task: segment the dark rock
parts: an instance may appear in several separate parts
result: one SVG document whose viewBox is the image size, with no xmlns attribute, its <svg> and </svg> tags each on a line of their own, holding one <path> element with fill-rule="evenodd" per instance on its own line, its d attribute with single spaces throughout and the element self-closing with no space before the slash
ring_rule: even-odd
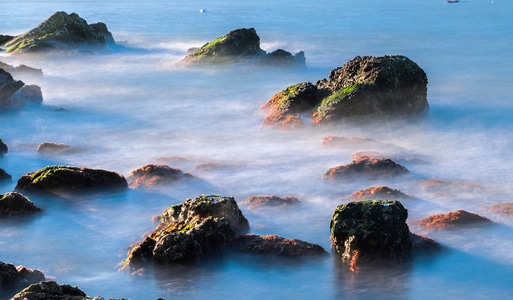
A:
<svg viewBox="0 0 513 300">
<path fill-rule="evenodd" d="M 78 147 L 71 146 L 63 144 L 59 144 L 52 142 L 44 142 L 40 144 L 39 144 L 37 148 L 37 152 L 43 154 L 66 154 L 82 152 L 83 150 L 82 148 Z"/>
<path fill-rule="evenodd" d="M 7 72 L 8 72 L 13 75 L 23 74 L 24 75 L 42 76 L 43 74 L 42 70 L 40 69 L 31 67 L 21 64 L 16 67 L 13 66 L 2 62 L 0 62 L 0 69 L 2 69 Z"/>
<path fill-rule="evenodd" d="M 352 201 L 356 201 L 376 199 L 387 200 L 396 200 L 400 199 L 411 198 L 411 197 L 403 193 L 399 190 L 390 188 L 386 186 L 373 186 L 368 188 L 354 192 L 348 198 Z"/>
<path fill-rule="evenodd" d="M 0 182 L 5 181 L 10 181 L 12 180 L 12 176 L 5 171 L 4 169 L 0 168 Z"/>
<path fill-rule="evenodd" d="M 415 234 L 411 233 L 411 237 L 412 241 L 413 251 L 416 256 L 419 255 L 433 255 L 438 253 L 445 249 L 437 242 L 430 238 Z"/>
<path fill-rule="evenodd" d="M 291 86 L 274 95 L 266 104 L 262 106 L 261 110 L 269 112 L 264 121 L 265 125 L 279 126 L 288 129 L 298 127 L 302 125 L 301 113 L 313 109 L 316 104 L 316 96 L 317 88 L 309 82 L 303 82 Z"/>
<path fill-rule="evenodd" d="M 428 109 L 427 94 L 427 77 L 424 71 L 415 63 L 406 57 L 397 55 L 393 56 L 374 57 L 370 56 L 360 57 L 359 56 L 348 62 L 342 67 L 332 70 L 329 75 L 329 79 L 324 79 L 317 82 L 307 98 L 302 101 L 315 104 L 310 108 L 305 108 L 298 113 L 308 114 L 313 119 L 313 123 L 318 124 L 341 120 L 364 121 L 398 118 L 406 118 L 418 116 Z M 295 114 L 298 119 L 302 116 L 296 112 L 288 112 L 284 110 L 281 114 L 287 116 Z M 272 117 L 272 110 L 267 119 Z"/>
<path fill-rule="evenodd" d="M 36 52 L 62 50 L 67 51 L 101 49 L 105 48 L 107 44 L 113 41 L 112 36 L 102 23 L 88 25 L 86 21 L 74 13 L 68 14 L 64 12 L 56 12 L 49 18 L 31 30 L 21 35 L 17 36 L 3 45 L 7 48 L 6 52 L 10 53 L 31 52 Z"/>
<path fill-rule="evenodd" d="M 289 52 L 282 49 L 278 49 L 274 51 L 263 56 L 257 63 L 257 65 L 265 66 L 282 67 L 305 67 L 306 61 L 303 50 L 293 55 Z"/>
<path fill-rule="evenodd" d="M 244 204 L 251 208 L 262 207 L 267 206 L 271 207 L 296 205 L 300 203 L 299 199 L 295 197 L 289 196 L 281 197 L 274 195 L 269 196 L 251 196 L 247 198 Z"/>
<path fill-rule="evenodd" d="M 13 39 L 16 36 L 4 35 L 0 34 L 0 45 L 2 45 Z"/>
<path fill-rule="evenodd" d="M 0 108 L 10 108 L 17 107 L 17 105 L 11 97 L 14 93 L 24 86 L 23 82 L 18 80 L 14 80 L 10 73 L 7 72 L 0 68 Z"/>
<path fill-rule="evenodd" d="M 1 156 L 8 153 L 9 148 L 8 147 L 2 140 L 1 138 L 0 140 L 0 156 Z"/>
<path fill-rule="evenodd" d="M 0 217 L 18 215 L 22 215 L 29 214 L 42 211 L 41 209 L 35 206 L 35 204 L 23 195 L 16 192 L 10 192 L 0 196 Z"/>
<path fill-rule="evenodd" d="M 328 253 L 319 245 L 295 239 L 283 238 L 276 235 L 267 235 L 245 234 L 247 235 L 242 235 L 235 238 L 230 242 L 230 247 L 235 251 L 240 253 L 264 255 L 272 255 L 290 257 L 294 257 L 318 255 L 325 255 Z"/>
<path fill-rule="evenodd" d="M 361 264 L 372 262 L 387 261 L 407 261 L 413 256 L 413 249 L 412 238 L 406 220 L 408 215 L 407 211 L 399 201 L 381 200 L 365 200 L 367 201 L 353 202 L 338 206 L 334 212 L 330 225 L 330 241 L 333 248 L 337 253 L 341 255 L 343 261 L 349 263 L 351 270 L 357 271 Z"/>
<path fill-rule="evenodd" d="M 83 300 L 90 299 L 84 292 L 77 287 L 73 287 L 66 284 L 60 285 L 54 281 L 43 281 L 38 283 L 32 284 L 20 292 L 13 296 L 12 300 L 42 300 L 40 299 L 49 300 Z"/>
<path fill-rule="evenodd" d="M 26 104 L 41 104 L 43 101 L 43 97 L 42 92 L 40 87 L 36 85 L 25 85 L 15 92 L 11 97 L 11 98 L 17 105 L 15 106 L 23 106 Z"/>
<path fill-rule="evenodd" d="M 158 165 L 150 164 L 134 170 L 132 170 L 128 178 L 129 185 L 132 187 L 149 187 L 158 185 L 169 184 L 180 180 L 193 178 L 191 174 L 182 172 L 179 168 L 173 168 L 167 165 Z"/>
<path fill-rule="evenodd" d="M 127 181 L 123 176 L 115 172 L 98 169 L 81 168 L 72 166 L 48 166 L 35 172 L 24 175 L 19 179 L 15 188 L 17 191 L 58 193 L 95 192 L 117 190 L 127 188 Z"/>
<path fill-rule="evenodd" d="M 472 213 L 468 212 L 464 210 L 457 210 L 459 211 L 452 212 L 445 214 L 439 214 L 427 217 L 413 222 L 414 224 L 427 230 L 433 230 L 454 229 L 467 227 L 471 226 L 492 224 L 491 220 L 485 217 Z"/>
<path fill-rule="evenodd" d="M 9 263 L 0 262 L 0 292 L 9 292 L 21 289 L 26 287 L 33 283 L 41 281 L 45 279 L 44 275 L 41 271 L 29 269 L 24 266 L 15 266 Z"/>
<path fill-rule="evenodd" d="M 206 256 L 222 251 L 225 245 L 235 236 L 249 231 L 249 223 L 237 206 L 235 199 L 231 197 L 209 196 L 199 196 L 168 208 L 159 217 L 160 222 L 154 231 L 147 236 L 144 241 L 136 245 L 130 250 L 125 266 L 138 264 L 151 260 L 162 262 L 197 262 Z"/>
<path fill-rule="evenodd" d="M 390 159 L 378 159 L 367 157 L 363 157 L 358 160 L 355 160 L 350 164 L 340 166 L 329 169 L 323 176 L 324 179 L 334 180 L 335 179 L 343 179 L 352 178 L 356 176 L 370 179 L 381 178 L 390 178 L 408 174 L 409 172 L 406 168 L 401 165 L 396 163 Z"/>
</svg>

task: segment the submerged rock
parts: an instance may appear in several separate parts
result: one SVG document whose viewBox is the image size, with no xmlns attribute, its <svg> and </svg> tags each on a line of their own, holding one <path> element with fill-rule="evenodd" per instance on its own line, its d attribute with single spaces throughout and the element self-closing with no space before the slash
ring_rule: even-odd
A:
<svg viewBox="0 0 513 300">
<path fill-rule="evenodd" d="M 257 34 L 255 28 L 242 28 L 231 31 L 227 34 L 208 43 L 199 48 L 192 48 L 188 50 L 187 54 L 180 62 L 183 66 L 222 64 L 229 64 L 245 62 L 251 62 L 258 65 L 282 66 L 299 66 L 304 65 L 305 60 L 303 51 L 293 56 L 290 52 L 279 49 L 269 54 L 260 48 L 260 38 Z"/>
<path fill-rule="evenodd" d="M 20 265 L 16 267 L 9 263 L 5 263 L 0 261 L 0 292 L 9 292 L 14 291 L 25 288 L 31 284 L 44 280 L 45 278 L 44 274 L 38 270 L 33 270 Z"/>
<path fill-rule="evenodd" d="M 14 94 L 25 85 L 21 80 L 14 80 L 10 73 L 7 72 L 0 68 L 0 109 L 5 108 L 14 108 L 20 106 L 12 98 L 13 94 Z"/>
<path fill-rule="evenodd" d="M 513 217 L 513 202 L 506 202 L 502 203 L 497 203 L 490 206 L 489 209 L 490 212 L 496 214 L 506 217 L 511 218 Z"/>
<path fill-rule="evenodd" d="M 457 210 L 459 211 L 452 212 L 445 214 L 439 214 L 431 216 L 418 220 L 413 223 L 427 230 L 434 230 L 453 229 L 462 228 L 470 226 L 483 225 L 492 224 L 492 221 L 485 217 L 472 213 L 468 212 L 464 210 Z"/>
<path fill-rule="evenodd" d="M 354 192 L 348 198 L 352 201 L 356 201 L 376 199 L 389 200 L 396 200 L 400 199 L 411 198 L 411 197 L 403 193 L 397 189 L 390 188 L 387 186 L 373 186 L 368 188 Z"/>
<path fill-rule="evenodd" d="M 274 195 L 269 196 L 251 196 L 247 198 L 244 204 L 251 208 L 262 207 L 292 206 L 300 203 L 300 200 L 298 198 L 290 196 L 281 197 Z"/>
<path fill-rule="evenodd" d="M 368 157 L 361 157 L 360 159 L 356 160 L 349 164 L 335 167 L 328 170 L 323 176 L 324 179 L 333 180 L 340 179 L 344 179 L 356 177 L 363 177 L 368 179 L 383 178 L 390 178 L 409 174 L 409 171 L 401 165 L 396 163 L 390 159 L 385 159 L 381 158 L 379 159 Z"/>
<path fill-rule="evenodd" d="M 73 287 L 69 285 L 65 284 L 60 285 L 54 281 L 44 281 L 32 284 L 20 292 L 13 296 L 12 300 L 42 300 L 40 299 L 49 300 L 83 300 L 92 299 L 89 297 L 87 297 L 86 293 L 81 290 L 77 287 Z"/>
<path fill-rule="evenodd" d="M 82 168 L 73 166 L 48 166 L 35 172 L 24 175 L 19 179 L 15 188 L 17 191 L 38 192 L 54 192 L 58 193 L 95 192 L 119 190 L 127 188 L 127 181 L 123 176 L 115 172 L 105 170 L 97 169 Z"/>
<path fill-rule="evenodd" d="M 434 197 L 452 197 L 455 195 L 459 195 L 468 193 L 473 194 L 481 192 L 485 190 L 484 186 L 474 183 L 459 181 L 448 180 L 442 179 L 432 178 L 427 180 L 422 180 L 419 182 L 420 188 L 424 191 L 431 193 Z"/>
<path fill-rule="evenodd" d="M 248 234 L 244 235 L 241 235 L 233 239 L 230 244 L 231 249 L 239 253 L 266 255 L 271 255 L 291 257 L 297 257 L 317 255 L 327 255 L 328 253 L 319 245 L 295 239 L 283 238 L 276 235 L 265 235 Z"/>
<path fill-rule="evenodd" d="M 158 165 L 150 164 L 134 170 L 132 170 L 128 178 L 129 185 L 136 188 L 139 187 L 149 187 L 158 185 L 169 184 L 180 180 L 194 178 L 191 174 L 184 172 L 177 168 L 173 168 L 167 165 Z"/>
<path fill-rule="evenodd" d="M 44 75 L 42 69 L 30 67 L 23 64 L 21 64 L 15 67 L 15 66 L 4 63 L 0 61 L 0 69 L 2 69 L 7 72 L 14 75 L 18 75 L 22 74 L 25 75 L 40 76 Z M 1 40 L 0 44 L 2 44 Z"/>
<path fill-rule="evenodd" d="M 12 176 L 5 171 L 4 169 L 0 168 L 0 182 L 6 181 L 10 181 L 12 180 Z"/>
<path fill-rule="evenodd" d="M 132 248 L 128 255 L 127 264 L 135 264 L 151 260 L 167 263 L 172 262 L 198 262 L 205 256 L 222 251 L 225 245 L 235 236 L 249 231 L 249 223 L 237 206 L 235 199 L 231 197 L 209 196 L 199 196 L 168 208 L 159 217 L 160 222 L 154 231 L 147 236 L 145 240 Z"/>
<path fill-rule="evenodd" d="M 10 192 L 0 196 L 0 217 L 18 215 L 24 215 L 39 212 L 42 210 L 34 205 L 35 204 L 22 194 L 15 192 Z"/>
<path fill-rule="evenodd" d="M 58 144 L 53 142 L 44 142 L 40 144 L 39 144 L 37 148 L 37 152 L 43 154 L 62 154 L 77 153 L 83 151 L 82 148 L 78 147 L 70 146 L 62 143 Z"/>
<path fill-rule="evenodd" d="M 115 43 L 112 35 L 107 29 L 105 23 L 89 24 L 75 13 L 68 14 L 62 11 L 55 13 L 36 27 L 25 33 L 11 39 L 4 44 L 8 53 L 36 52 L 57 51 L 67 51 L 103 49 L 108 45 Z"/>
<path fill-rule="evenodd" d="M 41 104 L 43 101 L 43 97 L 41 88 L 40 86 L 31 84 L 32 85 L 25 85 L 18 90 L 13 94 L 11 98 L 16 103 L 18 103 L 17 106 L 23 106 L 27 104 Z"/>
<path fill-rule="evenodd" d="M 361 57 L 359 56 L 348 62 L 342 67 L 332 70 L 329 75 L 329 79 L 320 80 L 314 85 L 310 83 L 304 83 L 312 87 L 308 95 L 304 97 L 303 102 L 313 103 L 312 107 L 302 107 L 299 111 L 293 106 L 269 110 L 268 117 L 264 120 L 264 124 L 271 125 L 281 125 L 280 122 L 270 122 L 275 119 L 295 117 L 295 122 L 301 123 L 301 114 L 305 114 L 312 118 L 314 124 L 318 124 L 344 120 L 352 120 L 365 121 L 378 119 L 406 118 L 418 116 L 428 109 L 427 94 L 427 77 L 424 71 L 414 62 L 404 56 L 396 55 L 377 57 L 367 56 Z M 276 102 L 275 98 L 281 98 L 282 91 L 271 98 L 265 106 L 271 107 L 272 102 Z M 280 117 L 276 116 L 278 112 Z"/>
<path fill-rule="evenodd" d="M 8 153 L 9 148 L 2 140 L 1 138 L 0 140 L 0 157 Z"/>
</svg>

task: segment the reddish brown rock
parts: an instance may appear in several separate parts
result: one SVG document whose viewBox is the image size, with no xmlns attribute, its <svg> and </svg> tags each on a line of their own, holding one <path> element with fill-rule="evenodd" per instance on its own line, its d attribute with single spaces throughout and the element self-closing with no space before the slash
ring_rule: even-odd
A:
<svg viewBox="0 0 513 300">
<path fill-rule="evenodd" d="M 235 251 L 241 253 L 265 255 L 271 255 L 293 257 L 319 255 L 327 255 L 328 253 L 319 245 L 295 239 L 283 238 L 276 235 L 266 235 L 246 234 L 234 238 L 230 243 L 231 248 Z"/>
<path fill-rule="evenodd" d="M 32 284 L 20 292 L 13 296 L 12 300 L 83 300 L 92 299 L 89 297 L 87 297 L 86 293 L 81 290 L 77 287 L 75 287 L 65 284 L 60 285 L 54 281 L 44 281 Z"/>
<path fill-rule="evenodd" d="M 470 226 L 491 224 L 492 223 L 488 218 L 472 213 L 468 212 L 464 210 L 459 210 L 454 212 L 450 212 L 446 214 L 439 214 L 431 216 L 418 220 L 413 223 L 427 230 L 432 230 L 455 229 Z"/>
<path fill-rule="evenodd" d="M 244 204 L 251 208 L 262 207 L 267 207 L 287 206 L 296 205 L 300 203 L 300 201 L 298 198 L 290 196 L 281 197 L 274 195 L 269 196 L 251 196 L 247 198 Z"/>
<path fill-rule="evenodd" d="M 373 186 L 368 188 L 354 192 L 348 197 L 351 201 L 372 200 L 372 199 L 379 200 L 379 199 L 384 200 L 395 200 L 400 199 L 411 198 L 411 197 L 403 193 L 399 190 L 390 188 L 386 186 Z"/>
<path fill-rule="evenodd" d="M 391 178 L 409 174 L 409 171 L 401 165 L 396 163 L 390 159 L 379 159 L 368 157 L 363 157 L 354 161 L 350 164 L 340 166 L 329 169 L 323 176 L 324 179 L 333 180 L 340 179 L 344 179 L 356 177 L 361 177 L 369 179 L 384 178 Z"/>
<path fill-rule="evenodd" d="M 173 183 L 180 180 L 192 178 L 193 177 L 189 173 L 185 173 L 177 168 L 173 168 L 167 165 L 159 165 L 149 164 L 134 170 L 132 170 L 128 178 L 129 185 L 136 188 L 139 187 L 148 187 L 167 184 Z"/>
<path fill-rule="evenodd" d="M 492 213 L 500 215 L 505 217 L 512 218 L 513 218 L 513 202 L 507 202 L 503 203 L 496 203 L 489 207 L 489 211 Z"/>
<path fill-rule="evenodd" d="M 420 188 L 424 191 L 431 193 L 434 197 L 440 197 L 456 195 L 466 193 L 475 193 L 482 192 L 486 189 L 484 187 L 478 184 L 466 182 L 431 178 L 433 179 L 423 180 L 419 182 Z"/>
</svg>

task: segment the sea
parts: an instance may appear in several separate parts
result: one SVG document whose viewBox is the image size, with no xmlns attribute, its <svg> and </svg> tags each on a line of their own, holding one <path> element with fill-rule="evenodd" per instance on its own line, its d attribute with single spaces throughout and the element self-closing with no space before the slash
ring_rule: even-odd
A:
<svg viewBox="0 0 513 300">
<path fill-rule="evenodd" d="M 17 35 L 28 31 L 58 11 L 75 12 L 89 23 L 104 22 L 120 47 L 90 55 L 33 56 L 0 54 L 0 61 L 13 65 L 23 64 L 43 70 L 43 77 L 20 75 L 16 79 L 42 87 L 43 104 L 0 113 L 0 137 L 9 147 L 9 153 L 0 158 L 0 164 L 14 179 L 0 185 L 0 193 L 12 192 L 19 177 L 49 165 L 66 165 L 111 170 L 128 177 L 131 171 L 147 164 L 165 164 L 191 174 L 197 179 L 151 188 L 132 188 L 120 193 L 55 197 L 36 195 L 28 197 L 44 211 L 36 216 L 0 219 L 0 261 L 42 270 L 49 279 L 81 288 L 90 297 L 144 299 L 513 299 L 513 218 L 492 212 L 491 205 L 512 201 L 513 155 L 513 0 L 461 0 L 456 4 L 438 0 L 303 0 L 299 1 L 157 0 L 1 0 L 0 5 L 0 34 Z M 313 82 L 329 77 L 329 72 L 357 56 L 405 55 L 427 72 L 429 111 L 420 119 L 314 126 L 310 124 L 294 130 L 282 130 L 262 125 L 265 113 L 259 109 L 276 93 L 293 84 L 305 81 Z M 130 247 L 141 240 L 157 225 L 151 220 L 169 206 L 197 196 L 214 194 L 235 197 L 254 234 L 273 234 L 320 244 L 330 255 L 312 259 L 225 256 L 191 265 L 151 266 L 135 270 L 120 269 Z M 420 257 L 407 265 L 385 266 L 359 273 L 350 272 L 330 246 L 330 219 L 336 207 L 351 200 L 346 196 L 363 188 L 384 185 L 398 190 L 412 197 L 400 200 L 407 209 L 410 231 L 435 239 L 445 250 L 437 255 Z M 265 52 L 283 49 L 293 53 L 305 51 L 306 68 L 287 68 L 232 66 L 185 68 L 177 63 L 191 47 L 198 47 L 237 28 L 255 28 Z M 355 152 L 373 151 L 395 160 L 411 171 L 407 177 L 394 179 L 326 181 L 321 177 L 328 169 L 352 162 Z M 462 209 L 489 218 L 494 224 L 459 229 L 427 231 L 414 224 L 417 219 Z M 264 195 L 293 196 L 302 202 L 294 207 L 252 208 L 245 204 L 247 197 Z M 62 143 L 82 150 L 66 154 L 43 154 L 35 151 L 42 142 Z M 326 145 L 321 141 L 328 136 L 367 139 L 359 142 Z M 425 185 L 430 178 L 446 184 L 439 187 Z"/>
</svg>

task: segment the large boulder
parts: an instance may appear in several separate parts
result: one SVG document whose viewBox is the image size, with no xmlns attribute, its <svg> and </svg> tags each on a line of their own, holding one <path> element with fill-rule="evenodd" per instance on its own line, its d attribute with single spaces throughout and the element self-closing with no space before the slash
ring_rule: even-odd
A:
<svg viewBox="0 0 513 300">
<path fill-rule="evenodd" d="M 347 179 L 357 177 L 369 179 L 384 178 L 391 178 L 409 174 L 409 171 L 403 166 L 390 159 L 384 158 L 374 158 L 365 156 L 352 161 L 350 164 L 343 165 L 331 168 L 323 175 L 323 178 L 328 180 Z"/>
<path fill-rule="evenodd" d="M 41 209 L 35 206 L 35 204 L 22 194 L 15 192 L 10 192 L 0 196 L 0 217 L 18 215 L 23 215 L 35 213 L 41 211 Z"/>
<path fill-rule="evenodd" d="M 81 290 L 77 287 L 75 287 L 65 284 L 60 285 L 54 281 L 43 281 L 41 282 L 32 284 L 21 291 L 12 297 L 12 300 L 79 300 L 83 300 L 92 299 L 89 297 L 87 297 L 86 293 Z"/>
<path fill-rule="evenodd" d="M 249 223 L 242 213 L 233 197 L 207 196 L 199 196 L 168 208 L 159 217 L 160 222 L 154 231 L 147 236 L 144 241 L 136 245 L 130 250 L 126 263 L 134 265 L 151 260 L 165 263 L 176 262 L 197 262 L 209 254 L 220 252 L 232 238 L 239 234 L 247 233 L 249 229 Z"/>
<path fill-rule="evenodd" d="M 131 171 L 131 172 L 127 179 L 130 186 L 135 188 L 140 187 L 149 187 L 161 185 L 170 184 L 181 180 L 194 178 L 191 174 L 184 172 L 177 168 L 173 168 L 167 165 L 161 165 L 149 164 L 146 165 Z"/>
<path fill-rule="evenodd" d="M 33 270 L 21 265 L 17 267 L 9 263 L 5 263 L 0 261 L 0 292 L 9 292 L 18 290 L 26 287 L 31 284 L 44 280 L 45 278 L 44 274 L 38 270 Z"/>
<path fill-rule="evenodd" d="M 180 62 L 183 66 L 222 64 L 229 64 L 245 62 L 251 62 L 257 65 L 274 66 L 305 66 L 305 60 L 304 53 L 300 52 L 295 55 L 281 49 L 268 53 L 260 48 L 260 38 L 254 28 L 242 28 L 231 31 L 227 34 L 212 41 L 204 45 L 200 48 L 191 49 L 187 54 Z"/>
<path fill-rule="evenodd" d="M 271 120 L 289 117 L 293 115 L 300 118 L 300 114 L 308 114 L 313 120 L 313 124 L 319 124 L 342 120 L 352 120 L 365 121 L 377 119 L 406 118 L 417 116 L 428 110 L 427 93 L 427 77 L 424 71 L 414 62 L 404 56 L 396 55 L 377 57 L 367 56 L 361 57 L 359 56 L 348 62 L 344 66 L 331 71 L 328 79 L 324 79 L 317 82 L 307 98 L 302 100 L 303 102 L 314 103 L 313 108 L 305 107 L 298 112 L 296 107 L 276 109 L 270 109 L 269 116 L 265 119 L 264 124 L 273 125 L 277 122 L 268 122 Z M 280 97 L 281 91 L 268 101 L 267 107 L 276 107 L 278 102 L 270 100 Z M 278 111 L 282 117 L 275 116 Z"/>
<path fill-rule="evenodd" d="M 103 23 L 93 24 L 89 25 L 85 20 L 75 13 L 69 14 L 61 11 L 55 13 L 36 27 L 25 33 L 11 39 L 4 44 L 7 53 L 36 52 L 62 50 L 67 51 L 86 50 L 103 49 L 109 44 L 115 43 L 111 34 Z"/>
<path fill-rule="evenodd" d="M 400 202 L 395 200 L 367 200 L 356 202 L 352 202 L 338 206 L 334 211 L 330 225 L 330 241 L 333 249 L 340 255 L 343 261 L 349 264 L 350 271 L 359 271 L 362 265 L 386 262 L 405 262 L 410 260 L 414 254 L 423 254 L 441 249 L 439 244 L 432 240 L 411 233 L 406 222 L 409 213 Z"/>
<path fill-rule="evenodd" d="M 19 191 L 36 192 L 63 193 L 93 192 L 110 191 L 125 189 L 128 185 L 126 179 L 121 175 L 116 172 L 98 169 L 83 168 L 72 166 L 48 166 L 37 171 L 22 176 L 18 181 L 15 190 Z"/>
</svg>

